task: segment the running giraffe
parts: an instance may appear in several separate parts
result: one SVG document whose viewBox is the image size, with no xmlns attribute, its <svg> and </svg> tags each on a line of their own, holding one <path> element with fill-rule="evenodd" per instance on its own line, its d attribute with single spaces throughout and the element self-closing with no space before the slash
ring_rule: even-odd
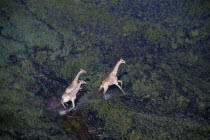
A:
<svg viewBox="0 0 210 140">
<path fill-rule="evenodd" d="M 108 90 L 109 86 L 114 85 L 116 85 L 123 93 L 125 96 L 125 93 L 122 88 L 122 82 L 123 81 L 119 80 L 118 81 L 117 74 L 119 67 L 122 63 L 127 63 L 121 58 L 117 63 L 112 71 L 106 79 L 104 80 L 103 81 L 99 89 L 99 91 L 101 91 L 103 87 L 104 90 L 103 91 L 104 96 L 107 90 Z M 119 86 L 118 82 L 121 83 L 121 86 Z"/>
<path fill-rule="evenodd" d="M 86 82 L 82 80 L 79 80 L 79 82 L 75 88 L 70 92 L 69 93 L 65 93 L 63 94 L 61 103 L 64 107 L 66 109 L 65 105 L 63 104 L 69 101 L 73 102 L 72 103 L 72 108 L 69 109 L 69 111 L 73 109 L 74 107 L 75 109 L 75 102 L 76 96 L 78 92 L 81 88 L 82 83 L 83 84 L 86 84 Z"/>
</svg>

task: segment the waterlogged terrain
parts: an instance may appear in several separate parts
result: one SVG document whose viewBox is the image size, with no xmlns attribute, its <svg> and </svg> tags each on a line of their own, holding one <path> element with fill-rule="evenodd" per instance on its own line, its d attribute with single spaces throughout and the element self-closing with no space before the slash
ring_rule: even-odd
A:
<svg viewBox="0 0 210 140">
<path fill-rule="evenodd" d="M 130 140 L 150 139 L 197 140 L 207 140 L 210 136 L 210 124 L 209 120 L 210 112 L 210 72 L 210 46 L 209 42 L 210 34 L 210 2 L 205 0 L 129 0 L 2 0 L 0 4 L 0 133 L 0 139 L 39 139 L 106 140 L 117 140 L 121 139 Z M 88 71 L 78 79 L 86 81 L 76 99 L 76 108 L 70 112 L 65 111 L 60 103 L 62 94 L 81 68 Z M 102 93 L 98 92 L 101 82 L 106 78 L 121 57 L 127 62 L 119 66 L 118 79 L 123 81 L 123 89 L 126 93 L 125 97 L 116 86 L 111 86 L 107 92 L 107 100 L 103 99 Z M 72 107 L 70 101 L 68 107 Z"/>
</svg>

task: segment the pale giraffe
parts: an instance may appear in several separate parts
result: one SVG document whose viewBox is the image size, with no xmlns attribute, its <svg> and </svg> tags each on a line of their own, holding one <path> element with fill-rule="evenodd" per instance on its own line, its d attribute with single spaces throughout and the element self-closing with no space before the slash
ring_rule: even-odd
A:
<svg viewBox="0 0 210 140">
<path fill-rule="evenodd" d="M 77 86 L 79 77 L 82 73 L 86 73 L 86 71 L 82 69 L 80 69 L 80 70 L 72 82 L 70 86 L 69 85 L 65 91 L 65 93 L 69 93 L 73 90 L 75 90 L 73 89 Z"/>
<path fill-rule="evenodd" d="M 112 71 L 106 79 L 104 80 L 103 81 L 99 89 L 99 91 L 101 91 L 103 87 L 104 90 L 103 91 L 104 96 L 107 90 L 108 90 L 109 86 L 114 85 L 116 85 L 123 93 L 125 96 L 125 93 L 122 88 L 122 81 L 120 80 L 118 80 L 117 75 L 119 66 L 121 65 L 119 64 L 126 63 L 122 58 L 117 62 L 117 63 Z M 118 82 L 121 83 L 121 86 L 119 86 Z"/>
<path fill-rule="evenodd" d="M 63 104 L 69 101 L 73 102 L 72 103 L 72 108 L 69 109 L 69 111 L 73 109 L 74 107 L 75 109 L 75 102 L 76 96 L 78 92 L 81 88 L 81 84 L 86 84 L 86 82 L 82 80 L 79 80 L 79 82 L 75 88 L 76 89 L 74 89 L 70 92 L 69 93 L 65 93 L 63 94 L 61 103 L 64 107 L 66 109 L 65 105 Z"/>
</svg>

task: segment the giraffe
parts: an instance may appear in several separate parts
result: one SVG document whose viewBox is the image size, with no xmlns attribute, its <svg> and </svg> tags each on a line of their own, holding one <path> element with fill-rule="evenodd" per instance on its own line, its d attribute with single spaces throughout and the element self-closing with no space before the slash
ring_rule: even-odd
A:
<svg viewBox="0 0 210 140">
<path fill-rule="evenodd" d="M 73 89 L 77 86 L 79 77 L 82 73 L 86 73 L 86 71 L 82 69 L 80 69 L 80 70 L 72 82 L 70 86 L 69 85 L 65 91 L 65 93 L 69 93 L 73 90 L 75 90 Z"/>
<path fill-rule="evenodd" d="M 104 90 L 103 91 L 104 96 L 107 90 L 108 90 L 109 86 L 114 85 L 116 85 L 123 93 L 125 96 L 125 93 L 122 88 L 122 81 L 120 80 L 118 80 L 117 75 L 118 70 L 119 66 L 123 63 L 127 63 L 121 58 L 117 63 L 112 71 L 106 79 L 104 80 L 103 81 L 99 89 L 99 91 L 101 91 L 103 87 Z M 121 85 L 120 87 L 118 83 L 118 81 Z"/>
<path fill-rule="evenodd" d="M 64 104 L 65 103 L 71 100 L 72 104 L 72 108 L 69 109 L 69 111 L 73 109 L 74 107 L 75 109 L 75 102 L 76 96 L 79 90 L 82 89 L 81 86 L 82 84 L 86 84 L 86 82 L 82 80 L 79 80 L 78 84 L 77 85 L 72 91 L 68 93 L 64 93 L 62 96 L 62 100 L 61 103 L 66 110 L 66 108 Z"/>
</svg>

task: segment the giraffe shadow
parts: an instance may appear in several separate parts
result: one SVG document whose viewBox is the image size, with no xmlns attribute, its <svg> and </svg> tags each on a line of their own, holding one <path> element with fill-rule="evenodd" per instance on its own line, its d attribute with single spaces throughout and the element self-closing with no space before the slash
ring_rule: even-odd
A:
<svg viewBox="0 0 210 140">
<path fill-rule="evenodd" d="M 124 71 L 126 72 L 121 73 L 118 77 L 118 79 L 121 79 L 123 76 L 128 75 L 128 72 Z"/>
</svg>

